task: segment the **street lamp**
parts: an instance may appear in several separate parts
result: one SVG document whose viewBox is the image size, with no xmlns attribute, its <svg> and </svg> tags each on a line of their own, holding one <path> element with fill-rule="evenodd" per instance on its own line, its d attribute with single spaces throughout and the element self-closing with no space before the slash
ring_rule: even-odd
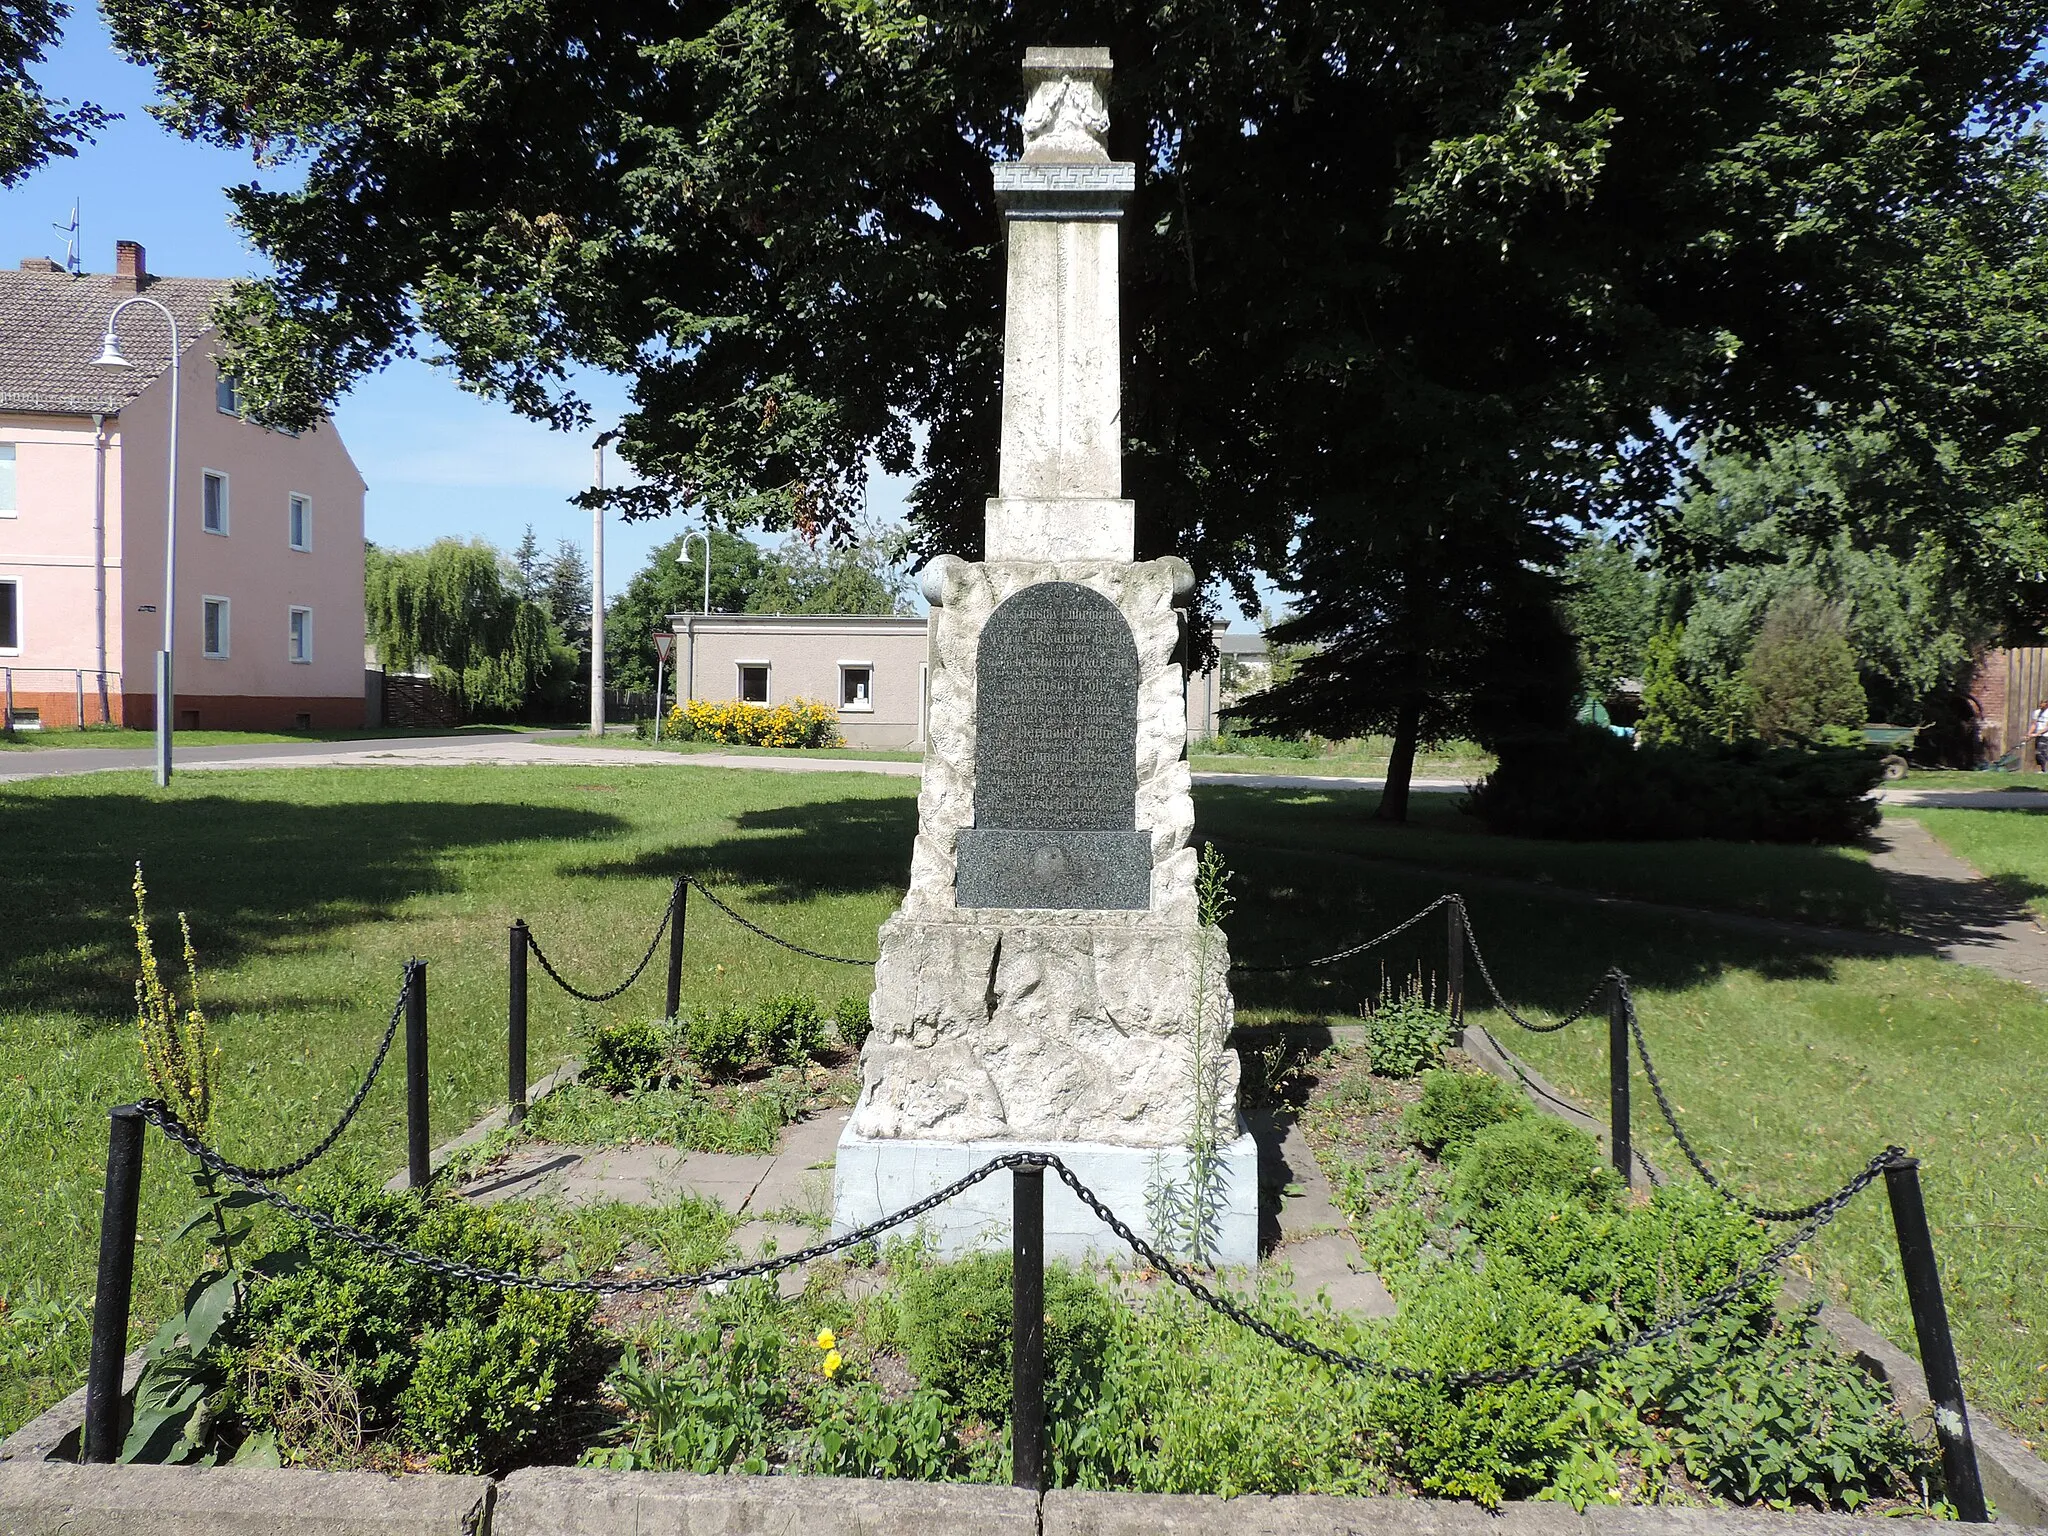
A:
<svg viewBox="0 0 2048 1536">
<path fill-rule="evenodd" d="M 704 572 L 704 597 L 701 613 L 706 615 L 710 612 L 711 546 L 708 527 L 702 530 L 687 532 L 683 537 L 678 557 L 678 563 L 687 564 L 687 553 L 692 539 L 702 540 Z M 687 628 L 688 646 L 686 664 L 687 678 L 678 680 L 687 682 L 690 698 L 694 700 L 694 661 L 695 627 L 692 621 Z"/>
<path fill-rule="evenodd" d="M 167 306 L 142 294 L 124 299 L 111 310 L 107 319 L 101 355 L 93 361 L 94 366 L 125 370 L 133 367 L 119 350 L 115 323 L 124 311 L 137 303 L 150 305 L 162 314 L 170 331 L 168 462 L 165 564 L 162 630 L 164 642 L 156 660 L 156 781 L 159 787 L 168 786 L 172 771 L 172 720 L 175 700 L 172 664 L 174 649 L 177 459 L 180 342 L 175 317 Z"/>
</svg>

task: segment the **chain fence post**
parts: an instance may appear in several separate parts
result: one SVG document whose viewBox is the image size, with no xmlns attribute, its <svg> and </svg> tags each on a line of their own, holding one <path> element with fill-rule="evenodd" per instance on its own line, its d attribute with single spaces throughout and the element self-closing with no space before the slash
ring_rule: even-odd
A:
<svg viewBox="0 0 2048 1536">
<path fill-rule="evenodd" d="M 508 975 L 508 1119 L 513 1126 L 522 1123 L 526 1115 L 528 1089 L 527 1076 L 528 972 L 529 930 L 522 917 L 514 921 L 509 932 Z"/>
<path fill-rule="evenodd" d="M 667 961 L 665 1016 L 673 1021 L 679 1014 L 681 1001 L 681 980 L 684 951 L 688 888 L 686 880 L 678 879 L 672 888 L 669 915 L 669 945 Z"/>
<path fill-rule="evenodd" d="M 1886 1166 L 1884 1174 L 1922 1365 L 1927 1382 L 1948 1492 L 1962 1522 L 1983 1523 L 1989 1520 L 1966 1405 L 1918 1175 L 1919 1159 L 1902 1156 Z"/>
<path fill-rule="evenodd" d="M 1446 983 L 1446 1003 L 1454 1036 L 1463 1028 L 1464 988 L 1463 968 L 1465 945 L 1463 904 L 1453 898 L 1448 904 L 1448 937 Z"/>
<path fill-rule="evenodd" d="M 427 963 L 415 959 L 408 968 L 405 1007 L 406 1020 L 407 1130 L 409 1188 L 424 1191 L 430 1180 L 428 1128 Z"/>
<path fill-rule="evenodd" d="M 1043 1245 L 1044 1166 L 1021 1164 L 1013 1169 L 1013 1390 L 1012 1413 L 1013 1486 L 1036 1491 L 1044 1487 L 1043 1426 L 1044 1259 Z"/>
<path fill-rule="evenodd" d="M 1610 1152 L 1613 1165 L 1627 1185 L 1632 1182 L 1632 1150 L 1631 1139 L 1629 1010 L 1628 981 L 1624 973 L 1616 970 L 1610 974 L 1609 1003 Z"/>
<path fill-rule="evenodd" d="M 145 1123 L 138 1108 L 124 1104 L 110 1110 L 109 1141 L 88 1372 L 82 1459 L 88 1463 L 112 1464 L 118 1459 L 125 1433 L 122 1380 L 130 1311 Z"/>
</svg>

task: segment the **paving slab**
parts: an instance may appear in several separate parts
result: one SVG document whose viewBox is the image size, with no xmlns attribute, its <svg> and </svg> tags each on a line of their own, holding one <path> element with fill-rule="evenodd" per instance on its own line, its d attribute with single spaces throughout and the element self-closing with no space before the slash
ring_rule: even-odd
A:
<svg viewBox="0 0 2048 1536">
<path fill-rule="evenodd" d="M 969 1531 L 976 1536 L 1038 1536 L 1038 1496 L 1030 1491 L 1001 1487 L 813 1477 L 700 1476 L 683 1473 L 618 1473 L 569 1468 L 521 1470 L 500 1483 L 490 1526 L 492 1536 L 763 1536 L 764 1532 L 809 1536 L 918 1536 Z"/>
<path fill-rule="evenodd" d="M 767 1215 L 782 1211 L 829 1215 L 831 1209 L 832 1173 L 839 1137 L 852 1113 L 850 1108 L 822 1113 L 788 1128 L 770 1166 L 763 1174 L 747 1201 L 746 1210 Z"/>
<path fill-rule="evenodd" d="M 1336 1311 L 1376 1318 L 1391 1318 L 1397 1313 L 1396 1303 L 1379 1275 L 1364 1266 L 1354 1241 L 1347 1235 L 1330 1234 L 1308 1238 L 1288 1244 L 1275 1252 L 1269 1262 L 1288 1267 L 1292 1294 L 1311 1306 L 1325 1298 Z"/>
</svg>

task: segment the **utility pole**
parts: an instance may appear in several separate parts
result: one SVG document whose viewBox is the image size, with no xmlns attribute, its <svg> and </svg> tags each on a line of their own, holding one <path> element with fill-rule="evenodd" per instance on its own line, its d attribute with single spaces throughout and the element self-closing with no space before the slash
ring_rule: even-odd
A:
<svg viewBox="0 0 2048 1536">
<path fill-rule="evenodd" d="M 591 566 L 592 593 L 590 707 L 590 735 L 601 738 L 605 731 L 604 571 L 604 514 L 601 504 L 593 507 L 593 554 Z M 601 437 L 594 448 L 594 487 L 601 492 L 604 485 L 604 443 Z"/>
</svg>

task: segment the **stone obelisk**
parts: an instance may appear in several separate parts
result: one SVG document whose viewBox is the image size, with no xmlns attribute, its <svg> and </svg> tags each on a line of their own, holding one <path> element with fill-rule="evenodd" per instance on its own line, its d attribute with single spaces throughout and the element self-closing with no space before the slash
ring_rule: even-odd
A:
<svg viewBox="0 0 2048 1536">
<path fill-rule="evenodd" d="M 988 502 L 983 562 L 940 556 L 920 576 L 930 606 L 930 721 L 909 893 L 883 927 L 859 1102 L 840 1142 L 835 1173 L 835 1225 L 843 1232 L 922 1197 L 993 1156 L 1017 1149 L 1055 1152 L 1126 1219 L 1150 1234 L 1152 1214 L 1199 1199 L 1216 1261 L 1248 1264 L 1256 1259 L 1256 1147 L 1237 1116 L 1226 942 L 1198 913 L 1177 599 L 1189 594 L 1193 572 L 1177 558 L 1135 562 L 1132 504 L 1121 496 L 1118 225 L 1136 167 L 1110 159 L 1105 144 L 1110 57 L 1103 49 L 1033 48 L 1025 55 L 1024 157 L 992 168 L 1008 234 L 1000 494 Z M 924 1219 L 943 1250 L 957 1252 L 1008 1232 L 1009 1181 L 992 1178 Z M 1118 1256 L 1128 1251 L 1055 1181 L 1047 1181 L 1046 1245 L 1053 1254 Z M 1201 1189 L 1191 1188 L 1190 1147 L 1211 1148 Z"/>
</svg>

